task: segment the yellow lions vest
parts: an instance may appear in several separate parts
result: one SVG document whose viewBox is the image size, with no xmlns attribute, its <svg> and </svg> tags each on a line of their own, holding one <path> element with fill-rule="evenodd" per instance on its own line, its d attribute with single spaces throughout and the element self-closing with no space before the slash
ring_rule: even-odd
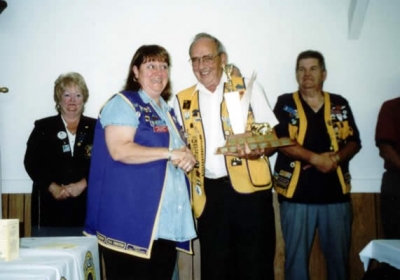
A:
<svg viewBox="0 0 400 280">
<path fill-rule="evenodd" d="M 191 181 L 192 191 L 192 204 L 196 218 L 200 217 L 204 208 L 206 201 L 206 195 L 204 189 L 205 165 L 205 142 L 204 133 L 199 105 L 199 93 L 196 89 L 196 85 L 177 94 L 185 133 L 189 147 L 194 154 L 198 162 L 194 169 L 190 172 L 189 177 Z M 236 191 L 240 193 L 252 193 L 256 191 L 271 189 L 272 185 L 271 174 L 269 162 L 267 157 L 260 158 L 256 160 L 239 159 L 231 156 L 225 156 L 225 160 L 231 184 Z M 221 116 L 222 126 L 225 136 L 233 134 L 230 124 L 228 113 L 224 98 L 221 104 Z M 244 82 L 243 78 L 236 77 L 232 77 L 233 87 L 235 91 L 239 91 L 242 97 L 245 90 Z M 254 119 L 251 109 L 249 109 L 247 123 L 247 130 L 249 130 L 250 126 Z M 225 83 L 224 92 L 228 91 Z"/>
<path fill-rule="evenodd" d="M 301 145 L 303 144 L 307 128 L 307 120 L 300 98 L 299 92 L 294 92 L 293 97 L 298 113 L 300 126 L 289 125 L 289 130 L 290 138 L 296 140 Z M 279 186 L 279 175 L 276 175 L 275 190 L 278 193 L 288 198 L 292 198 L 295 191 L 300 173 L 301 164 L 300 161 L 295 161 L 294 167 L 292 172 L 288 171 L 292 169 L 285 166 L 278 174 L 282 175 L 283 173 L 288 178 L 287 174 L 291 173 L 290 176 L 291 178 L 288 187 L 283 188 Z M 324 92 L 325 107 L 324 108 L 324 118 L 328 133 L 330 136 L 333 153 L 339 150 L 338 140 L 332 125 L 331 108 L 331 102 L 329 93 Z M 336 171 L 341 185 L 343 194 L 349 193 L 351 187 L 349 179 L 346 180 L 341 167 L 339 165 Z M 344 139 L 350 134 L 347 121 L 341 123 L 342 129 L 342 135 L 339 136 Z"/>
</svg>

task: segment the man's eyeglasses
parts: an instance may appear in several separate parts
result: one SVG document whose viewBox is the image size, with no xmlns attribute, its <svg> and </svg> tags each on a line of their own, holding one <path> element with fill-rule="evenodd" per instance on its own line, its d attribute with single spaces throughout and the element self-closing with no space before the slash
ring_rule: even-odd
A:
<svg viewBox="0 0 400 280">
<path fill-rule="evenodd" d="M 211 53 L 210 55 L 206 55 L 201 57 L 193 57 L 189 59 L 189 61 L 192 65 L 192 67 L 196 68 L 199 66 L 200 62 L 200 60 L 203 64 L 208 66 L 209 65 L 213 63 L 215 58 L 219 56 L 221 54 L 212 55 Z"/>
</svg>

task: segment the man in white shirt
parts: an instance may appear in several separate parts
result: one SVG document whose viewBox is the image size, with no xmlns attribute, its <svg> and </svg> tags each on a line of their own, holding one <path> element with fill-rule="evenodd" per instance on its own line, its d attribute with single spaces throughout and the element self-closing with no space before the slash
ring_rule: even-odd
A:
<svg viewBox="0 0 400 280">
<path fill-rule="evenodd" d="M 198 83 L 193 86 L 178 93 L 174 107 L 178 118 L 183 126 L 189 146 L 196 157 L 198 163 L 189 175 L 192 183 L 194 212 L 198 220 L 198 233 L 201 251 L 201 271 L 202 279 L 257 279 L 274 279 L 275 227 L 271 188 L 272 184 L 268 158 L 263 156 L 271 153 L 272 149 L 264 149 L 250 150 L 248 146 L 238 149 L 237 153 L 224 154 L 216 154 L 217 148 L 225 145 L 225 136 L 234 134 L 223 94 L 232 90 L 227 87 L 227 79 L 223 72 L 223 67 L 227 62 L 227 55 L 225 49 L 219 40 L 205 32 L 196 35 L 189 49 L 190 61 Z M 247 123 L 247 127 L 252 123 L 266 123 L 272 128 L 278 123 L 269 105 L 263 89 L 257 82 L 253 84 Z M 239 91 L 242 96 L 245 92 L 249 79 L 232 77 L 233 91 Z"/>
</svg>

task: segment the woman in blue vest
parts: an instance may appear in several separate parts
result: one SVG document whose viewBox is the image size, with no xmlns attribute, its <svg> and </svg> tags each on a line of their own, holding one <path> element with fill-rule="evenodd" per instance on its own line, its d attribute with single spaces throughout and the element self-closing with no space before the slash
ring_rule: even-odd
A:
<svg viewBox="0 0 400 280">
<path fill-rule="evenodd" d="M 112 96 L 102 109 L 96 127 L 89 181 L 87 214 L 85 232 L 97 235 L 105 263 L 106 276 L 108 280 L 133 279 L 171 279 L 175 264 L 177 247 L 191 254 L 190 240 L 196 237 L 190 202 L 190 188 L 185 172 L 189 172 L 197 162 L 181 137 L 180 128 L 172 109 L 166 102 L 170 96 L 169 70 L 170 62 L 169 54 L 163 47 L 155 45 L 144 45 L 137 50 L 132 59 L 126 83 L 122 91 Z"/>
</svg>

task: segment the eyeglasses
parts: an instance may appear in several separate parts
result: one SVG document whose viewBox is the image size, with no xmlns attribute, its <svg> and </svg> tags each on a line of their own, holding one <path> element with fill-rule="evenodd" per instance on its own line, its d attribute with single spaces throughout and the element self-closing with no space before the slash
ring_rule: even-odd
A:
<svg viewBox="0 0 400 280">
<path fill-rule="evenodd" d="M 189 61 L 192 65 L 192 67 L 197 68 L 200 64 L 200 60 L 204 65 L 208 65 L 207 66 L 213 63 L 215 58 L 219 56 L 221 54 L 212 55 L 211 53 L 210 55 L 206 55 L 201 57 L 193 57 L 189 59 Z"/>
</svg>

